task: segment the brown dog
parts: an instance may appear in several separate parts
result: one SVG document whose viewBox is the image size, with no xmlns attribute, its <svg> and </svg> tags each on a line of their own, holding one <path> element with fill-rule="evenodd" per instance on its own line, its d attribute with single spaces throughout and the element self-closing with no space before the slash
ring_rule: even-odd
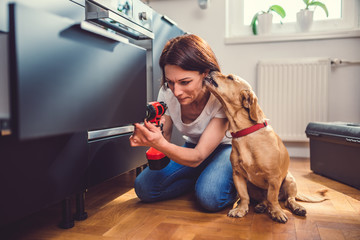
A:
<svg viewBox="0 0 360 240">
<path fill-rule="evenodd" d="M 279 200 L 285 199 L 285 206 L 291 210 L 295 215 L 306 216 L 306 209 L 295 201 L 295 198 L 299 200 L 310 202 L 319 202 L 326 199 L 301 196 L 297 194 L 297 189 L 295 180 L 288 170 L 290 159 L 286 148 L 281 140 L 271 127 L 267 123 L 265 116 L 258 103 L 257 98 L 250 85 L 244 80 L 234 75 L 230 75 L 226 76 L 218 72 L 211 72 L 205 82 L 207 87 L 219 100 L 222 104 L 225 112 L 229 121 L 229 130 L 232 135 L 232 150 L 230 158 L 233 169 L 233 177 L 234 183 L 240 198 L 240 202 L 228 214 L 228 216 L 235 217 L 242 217 L 246 215 L 249 209 L 250 197 L 259 203 L 255 208 L 255 212 L 264 212 L 267 210 L 273 220 L 284 223 L 289 219 L 279 204 Z"/>
</svg>

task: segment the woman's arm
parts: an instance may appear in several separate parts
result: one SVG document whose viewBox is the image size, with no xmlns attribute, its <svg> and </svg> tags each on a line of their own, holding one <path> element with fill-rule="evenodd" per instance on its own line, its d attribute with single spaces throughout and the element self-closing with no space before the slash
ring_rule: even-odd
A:
<svg viewBox="0 0 360 240">
<path fill-rule="evenodd" d="M 197 145 L 194 149 L 190 148 L 181 147 L 171 143 L 165 139 L 165 138 L 161 133 L 160 129 L 148 122 L 145 122 L 144 125 L 135 124 L 135 130 L 133 136 L 129 138 L 131 146 L 146 146 L 153 147 L 162 152 L 171 159 L 176 162 L 186 166 L 195 167 L 201 164 L 215 149 L 220 143 L 228 127 L 228 121 L 224 118 L 213 118 L 204 131 Z"/>
<path fill-rule="evenodd" d="M 163 135 L 165 139 L 169 142 L 171 141 L 172 131 L 173 127 L 173 123 L 171 117 L 167 115 L 163 115 L 161 121 L 159 122 L 163 123 Z"/>
</svg>

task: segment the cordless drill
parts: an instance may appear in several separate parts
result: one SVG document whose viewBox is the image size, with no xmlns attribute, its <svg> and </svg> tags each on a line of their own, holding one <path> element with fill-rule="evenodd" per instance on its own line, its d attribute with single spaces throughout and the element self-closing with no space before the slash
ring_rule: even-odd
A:
<svg viewBox="0 0 360 240">
<path fill-rule="evenodd" d="M 162 124 L 160 124 L 160 120 L 161 118 L 164 114 L 167 108 L 167 105 L 163 102 L 151 102 L 147 104 L 146 120 L 148 121 L 155 124 L 156 127 L 160 127 L 160 128 L 162 132 Z M 146 156 L 149 164 L 149 168 L 152 170 L 158 170 L 162 169 L 167 166 L 170 160 L 169 159 L 165 154 L 152 147 L 150 147 L 150 149 L 146 152 Z"/>
</svg>

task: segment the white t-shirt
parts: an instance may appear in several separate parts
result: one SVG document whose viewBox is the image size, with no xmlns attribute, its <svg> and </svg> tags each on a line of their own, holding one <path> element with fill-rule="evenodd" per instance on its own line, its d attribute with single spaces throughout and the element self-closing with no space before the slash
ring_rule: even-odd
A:
<svg viewBox="0 0 360 240">
<path fill-rule="evenodd" d="M 221 104 L 216 97 L 212 94 L 210 94 L 210 97 L 206 105 L 201 113 L 196 120 L 190 123 L 183 123 L 181 119 L 181 108 L 180 104 L 174 95 L 172 91 L 168 88 L 161 87 L 158 97 L 158 101 L 162 101 L 166 103 L 168 107 L 165 114 L 171 117 L 172 121 L 175 126 L 183 136 L 186 141 L 192 143 L 197 144 L 203 132 L 209 123 L 211 119 L 216 118 L 226 118 L 224 111 Z M 231 139 L 225 136 L 220 143 L 231 144 Z"/>
</svg>

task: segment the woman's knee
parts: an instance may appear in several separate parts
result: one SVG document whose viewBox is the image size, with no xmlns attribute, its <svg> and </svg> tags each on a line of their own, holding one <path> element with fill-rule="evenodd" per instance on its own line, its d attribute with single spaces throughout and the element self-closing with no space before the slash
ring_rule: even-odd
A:
<svg viewBox="0 0 360 240">
<path fill-rule="evenodd" d="M 144 190 L 143 190 L 141 182 L 140 183 L 139 178 L 137 178 L 135 179 L 134 188 L 135 192 L 137 196 L 140 200 L 142 200 L 144 195 Z"/>
<path fill-rule="evenodd" d="M 135 180 L 134 187 L 135 192 L 137 196 L 141 201 L 146 202 L 152 202 L 156 200 L 151 194 L 151 192 L 149 188 L 149 185 L 145 183 L 144 182 L 141 177 L 138 176 Z"/>
</svg>

